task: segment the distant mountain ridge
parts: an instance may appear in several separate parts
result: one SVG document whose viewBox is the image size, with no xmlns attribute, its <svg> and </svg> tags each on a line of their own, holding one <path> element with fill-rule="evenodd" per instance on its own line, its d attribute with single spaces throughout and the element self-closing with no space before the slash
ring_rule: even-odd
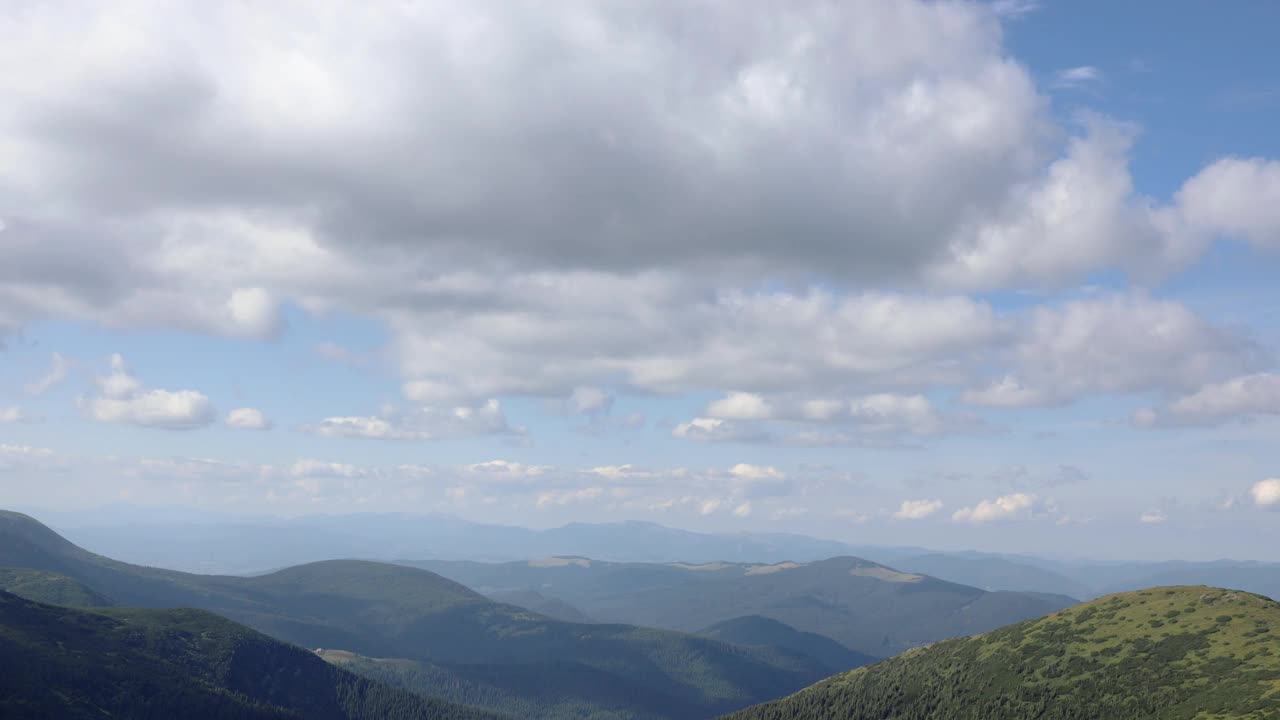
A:
<svg viewBox="0 0 1280 720">
<path fill-rule="evenodd" d="M 1221 560 L 1206 562 L 1103 562 L 969 551 L 944 551 L 847 543 L 789 534 L 728 534 L 700 533 L 643 522 L 594 524 L 576 523 L 547 530 L 478 523 L 443 514 L 420 515 L 387 513 L 302 517 L 289 520 L 220 517 L 190 519 L 182 524 L 161 522 L 162 514 L 122 512 L 128 523 L 101 524 L 82 515 L 58 514 L 56 525 L 79 544 L 136 564 L 215 574 L 255 574 L 314 561 L 355 557 L 382 561 L 461 560 L 504 562 L 560 555 L 579 555 L 612 562 L 717 562 L 769 563 L 818 560 L 840 556 L 856 556 L 892 567 L 990 591 L 1027 591 L 1086 599 L 1113 592 L 1162 584 L 1203 584 L 1229 586 L 1274 597 L 1280 596 L 1280 563 Z"/>
<path fill-rule="evenodd" d="M 755 563 L 616 563 L 569 557 L 494 564 L 471 562 L 424 561 L 416 564 L 486 593 L 534 590 L 544 596 L 558 598 L 601 622 L 620 622 L 692 632 L 734 618 L 753 615 L 776 620 L 799 631 L 821 634 L 864 656 L 883 657 L 917 646 L 956 636 L 986 631 L 1012 622 L 1040 616 L 1075 603 L 1070 597 L 1034 593 L 992 592 L 898 570 L 863 559 L 844 556 L 809 562 Z"/>
</svg>

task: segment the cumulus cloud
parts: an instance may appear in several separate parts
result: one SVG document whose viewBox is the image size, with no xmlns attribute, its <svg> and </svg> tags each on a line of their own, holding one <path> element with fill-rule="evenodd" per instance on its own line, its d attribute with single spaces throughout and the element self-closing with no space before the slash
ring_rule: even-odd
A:
<svg viewBox="0 0 1280 720">
<path fill-rule="evenodd" d="M 336 416 L 325 418 L 313 425 L 305 426 L 304 430 L 323 436 L 408 441 L 422 441 L 470 435 L 519 435 L 524 431 L 509 425 L 498 399 L 490 399 L 479 404 L 453 407 L 422 407 L 406 410 L 386 408 L 382 414 L 371 416 Z"/>
<path fill-rule="evenodd" d="M 1055 289 L 1099 271 L 1121 270 L 1145 280 L 1184 267 L 1221 236 L 1276 249 L 1278 164 L 1262 157 L 1218 159 L 1187 180 L 1169 203 L 1144 196 L 1129 172 L 1138 130 L 1097 116 L 1062 125 L 1030 74 L 1004 47 L 1002 24 L 1035 3 L 856 2 L 602 5 L 443 1 L 424 6 L 349 5 L 324 14 L 297 0 L 229 6 L 152 6 L 122 26 L 107 9 L 56 1 L 0 13 L 0 133 L 7 170 L 0 179 L 5 261 L 0 269 L 0 335 L 42 318 L 69 318 L 113 328 L 161 328 L 267 341 L 285 332 L 284 312 L 349 312 L 382 324 L 411 409 L 333 414 L 307 428 L 324 436 L 414 440 L 513 432 L 497 399 L 530 395 L 589 416 L 588 431 L 623 426 L 609 416 L 613 393 L 692 393 L 720 398 L 671 432 L 682 439 L 880 446 L 939 435 L 966 422 L 935 402 L 954 387 L 969 404 L 1006 407 L 1061 404 L 1092 394 L 1151 392 L 1177 396 L 1268 369 L 1257 348 L 1173 303 L 1138 294 L 1107 295 L 1024 311 L 999 309 L 965 293 L 1006 288 Z M 121 383 L 84 407 L 89 416 L 168 426 L 206 422 L 208 399 L 196 392 L 144 391 Z M 1063 76 L 1078 83 L 1098 74 L 1083 66 Z"/>
<path fill-rule="evenodd" d="M 1256 506 L 1267 509 L 1273 509 L 1280 508 L 1280 479 L 1274 478 L 1260 481 L 1253 485 L 1250 490 L 1250 494 Z"/>
<path fill-rule="evenodd" d="M 1250 339 L 1210 324 L 1180 303 L 1152 298 L 1139 292 L 1070 301 L 1058 307 L 1040 307 L 1031 313 L 1014 346 L 1011 360 L 1017 369 L 986 386 L 972 389 L 962 396 L 967 403 L 1003 407 L 1018 407 L 1066 403 L 1088 394 L 1117 394 L 1156 390 L 1192 389 L 1218 377 L 1227 377 L 1267 364 L 1267 354 Z"/>
<path fill-rule="evenodd" d="M 763 430 L 715 418 L 699 417 L 676 425 L 671 432 L 672 437 L 703 442 L 758 442 L 768 439 L 768 434 Z"/>
<path fill-rule="evenodd" d="M 0 423 L 14 423 L 22 421 L 26 419 L 26 415 L 22 409 L 17 406 L 0 406 Z"/>
<path fill-rule="evenodd" d="M 54 352 L 51 357 L 50 366 L 44 375 L 24 386 L 25 391 L 32 395 L 41 395 L 60 384 L 65 380 L 70 369 L 70 362 L 60 353 Z"/>
<path fill-rule="evenodd" d="M 1036 498 L 1032 495 L 1021 493 L 1008 494 L 992 500 L 982 500 L 976 506 L 962 508 L 953 513 L 952 519 L 957 522 L 965 522 L 979 524 L 990 523 L 1014 518 L 1026 514 L 1033 508 Z"/>
<path fill-rule="evenodd" d="M 1134 418 L 1135 424 L 1144 427 L 1202 425 L 1213 425 L 1236 420 L 1246 420 L 1265 415 L 1280 415 L 1280 375 L 1269 373 L 1257 373 L 1206 385 L 1192 393 L 1179 397 L 1163 408 L 1143 408 L 1136 412 Z"/>
<path fill-rule="evenodd" d="M 1280 161 L 1257 158 L 1228 157 L 1218 160 L 1186 181 L 1177 194 L 1177 208 L 1185 232 L 1201 236 L 1201 243 L 1206 238 L 1220 235 L 1243 239 L 1261 248 L 1280 249 Z"/>
<path fill-rule="evenodd" d="M 207 426 L 216 419 L 216 411 L 207 396 L 195 390 L 172 391 L 159 389 L 147 389 L 129 370 L 122 356 L 115 353 L 111 358 L 111 374 L 97 378 L 97 394 L 81 398 L 80 405 L 86 416 L 100 422 L 118 423 L 177 430 L 185 430 Z"/>
<path fill-rule="evenodd" d="M 260 409 L 246 407 L 234 409 L 227 413 L 225 420 L 227 426 L 235 429 L 256 430 L 268 430 L 272 428 L 273 424 Z"/>
<path fill-rule="evenodd" d="M 591 415 L 607 411 L 612 406 L 613 398 L 609 393 L 599 388 L 586 386 L 581 386 L 574 389 L 570 396 L 570 407 L 576 414 Z"/>
<path fill-rule="evenodd" d="M 893 518 L 915 520 L 927 518 L 942 509 L 943 503 L 939 500 L 919 499 L 921 500 L 904 500 L 897 511 L 892 514 Z"/>
</svg>

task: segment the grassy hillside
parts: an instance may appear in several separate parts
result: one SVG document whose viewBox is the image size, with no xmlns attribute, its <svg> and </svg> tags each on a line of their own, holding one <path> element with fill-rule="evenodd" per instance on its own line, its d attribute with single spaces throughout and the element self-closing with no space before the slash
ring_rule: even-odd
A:
<svg viewBox="0 0 1280 720">
<path fill-rule="evenodd" d="M 802 631 L 822 634 L 864 655 L 886 657 L 913 647 L 953 637 L 978 633 L 1052 612 L 1076 602 L 1064 596 L 1019 592 L 993 592 L 905 572 L 851 556 L 809 563 L 745 564 L 730 563 L 684 564 L 607 563 L 581 558 L 558 558 L 516 563 L 425 562 L 420 565 L 486 593 L 533 589 L 545 596 L 560 598 L 601 622 L 621 622 L 693 632 L 719 622 L 752 614 L 773 619 Z"/>
<path fill-rule="evenodd" d="M 526 699 L 551 693 L 573 695 L 583 683 L 571 674 L 540 670 L 565 662 L 615 678 L 597 687 L 625 686 L 636 691 L 610 700 L 616 705 L 644 693 L 670 698 L 675 709 L 663 717 L 704 717 L 784 695 L 826 676 L 831 670 L 817 661 L 788 654 L 734 646 L 687 634 L 622 625 L 585 625 L 557 621 L 519 607 L 497 603 L 457 583 L 421 569 L 353 560 L 318 562 L 256 577 L 203 576 L 129 565 L 90 553 L 69 543 L 28 516 L 9 513 L 0 516 L 0 563 L 61 573 L 120 604 L 143 607 L 189 606 L 210 610 L 280 639 L 306 647 L 344 650 L 368 657 L 395 658 L 438 666 L 485 666 L 486 683 L 510 695 Z"/>
<path fill-rule="evenodd" d="M 732 644 L 748 647 L 768 647 L 782 649 L 819 660 L 833 672 L 847 670 L 875 662 L 878 658 L 855 652 L 823 635 L 799 631 L 779 621 L 759 616 L 745 616 L 720 622 L 701 630 L 698 634 Z"/>
<path fill-rule="evenodd" d="M 1280 604 L 1264 597 L 1236 591 L 1186 586 L 1154 589 L 1109 596 L 1033 621 L 1019 624 L 976 637 L 946 641 L 829 679 L 790 697 L 732 715 L 733 720 L 803 720 L 893 718 L 897 720 L 953 719 L 958 720 L 1019 720 L 1032 717 L 1047 720 L 1192 720 L 1280 717 Z"/>
<path fill-rule="evenodd" d="M 73 607 L 105 607 L 113 604 L 109 599 L 73 579 L 52 572 L 22 568 L 0 568 L 0 589 L 26 599 L 49 604 Z"/>
<path fill-rule="evenodd" d="M 484 720 L 489 715 L 379 684 L 328 664 L 310 652 L 279 642 L 213 614 L 195 610 L 78 610 L 32 602 L 0 591 L 0 703 L 1 717 L 76 719 L 114 717 L 143 718 L 313 719 Z"/>
</svg>

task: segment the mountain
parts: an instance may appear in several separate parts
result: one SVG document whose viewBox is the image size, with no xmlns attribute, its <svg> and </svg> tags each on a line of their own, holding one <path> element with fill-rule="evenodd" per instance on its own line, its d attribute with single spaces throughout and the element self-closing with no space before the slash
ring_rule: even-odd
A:
<svg viewBox="0 0 1280 720">
<path fill-rule="evenodd" d="M 709 561 L 774 562 L 790 559 L 813 560 L 850 553 L 844 543 L 786 534 L 715 534 L 691 532 L 643 522 L 597 524 L 577 523 L 545 530 L 469 522 L 450 515 L 378 513 L 314 516 L 286 519 L 224 517 L 193 518 L 181 523 L 167 522 L 152 514 L 143 514 L 134 522 L 106 524 L 84 516 L 63 513 L 53 525 L 79 545 L 134 563 L 203 573 L 248 574 L 315 561 L 339 558 L 394 560 L 402 558 L 508 561 L 555 555 L 589 554 L 600 559 L 637 562 Z"/>
<path fill-rule="evenodd" d="M 1199 586 L 1154 589 L 1109 596 L 1037 620 L 1021 623 L 977 637 L 950 640 L 837 676 L 787 698 L 728 716 L 734 720 L 858 720 L 870 718 L 976 720 L 1115 720 L 1280 717 L 1280 604 L 1254 594 Z"/>
<path fill-rule="evenodd" d="M 490 599 L 500 603 L 519 606 L 550 618 L 575 623 L 591 623 L 595 621 L 578 609 L 560 599 L 547 597 L 533 590 L 518 590 L 487 594 Z"/>
<path fill-rule="evenodd" d="M 0 567 L 0 589 L 26 599 L 48 604 L 75 607 L 107 607 L 113 604 L 109 599 L 84 585 L 68 577 L 51 572 L 21 568 L 8 568 Z"/>
<path fill-rule="evenodd" d="M 613 684 L 628 688 L 630 695 L 613 698 L 611 706 L 625 706 L 637 696 L 647 694 L 669 698 L 675 710 L 667 717 L 709 716 L 787 694 L 825 676 L 829 671 L 819 661 L 759 648 L 743 648 L 683 633 L 618 624 L 586 625 L 557 621 L 518 607 L 497 603 L 455 582 L 421 569 L 357 560 L 320 561 L 255 577 L 209 576 L 128 565 L 78 548 L 27 515 L 0 512 L 0 565 L 60 573 L 121 605 L 151 608 L 181 606 L 207 609 L 274 637 L 305 647 L 346 651 L 370 658 L 395 659 L 438 666 L 459 674 L 478 671 L 460 666 L 482 666 L 488 684 L 521 699 L 530 687 L 538 694 L 557 692 L 568 695 L 581 685 L 581 673 L 615 676 Z M 546 669 L 572 667 L 573 672 Z"/>
<path fill-rule="evenodd" d="M 952 637 L 977 633 L 1051 612 L 1077 602 L 1070 597 L 1032 593 L 993 592 L 897 570 L 858 558 L 839 557 L 808 563 L 743 564 L 739 563 L 609 563 L 578 557 L 557 557 L 533 561 L 493 564 L 466 562 L 425 561 L 416 564 L 486 593 L 535 590 L 543 596 L 559 598 L 601 622 L 620 622 L 692 632 L 736 617 L 756 615 L 776 620 L 801 631 L 822 634 L 861 654 L 883 658 L 913 647 Z"/>
<path fill-rule="evenodd" d="M 739 617 L 719 622 L 701 630 L 697 634 L 732 644 L 750 647 L 769 647 L 792 651 L 802 656 L 815 658 L 834 671 L 842 671 L 875 662 L 878 658 L 855 652 L 825 636 L 814 633 L 802 632 L 776 620 L 756 615 Z"/>
<path fill-rule="evenodd" d="M 893 561 L 891 565 L 904 571 L 923 574 L 988 590 L 1024 591 L 1063 595 L 1079 598 L 1093 597 L 1094 593 L 1090 585 L 1057 572 L 1028 563 L 991 555 L 952 553 L 929 553 L 902 557 Z"/>
<path fill-rule="evenodd" d="M 330 665 L 310 652 L 282 643 L 210 613 L 194 610 L 76 610 L 34 602 L 0 591 L 0 690 L 0 716 L 30 718 L 148 718 L 235 719 L 480 720 L 497 717 L 383 685 Z"/>
</svg>

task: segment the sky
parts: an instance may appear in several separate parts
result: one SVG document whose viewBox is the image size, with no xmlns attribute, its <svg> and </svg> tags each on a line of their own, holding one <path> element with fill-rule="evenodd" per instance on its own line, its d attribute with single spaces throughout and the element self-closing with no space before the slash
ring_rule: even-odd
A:
<svg viewBox="0 0 1280 720">
<path fill-rule="evenodd" d="M 489 0 L 377 3 L 16 2 L 0 6 L 0 504 L 59 511 L 145 507 L 288 516 L 365 511 L 434 512 L 532 527 L 638 519 L 703 531 L 799 532 L 855 542 L 1134 558 L 1280 558 L 1280 138 L 1278 4 L 987 2 L 892 0 L 602 3 Z"/>
</svg>

